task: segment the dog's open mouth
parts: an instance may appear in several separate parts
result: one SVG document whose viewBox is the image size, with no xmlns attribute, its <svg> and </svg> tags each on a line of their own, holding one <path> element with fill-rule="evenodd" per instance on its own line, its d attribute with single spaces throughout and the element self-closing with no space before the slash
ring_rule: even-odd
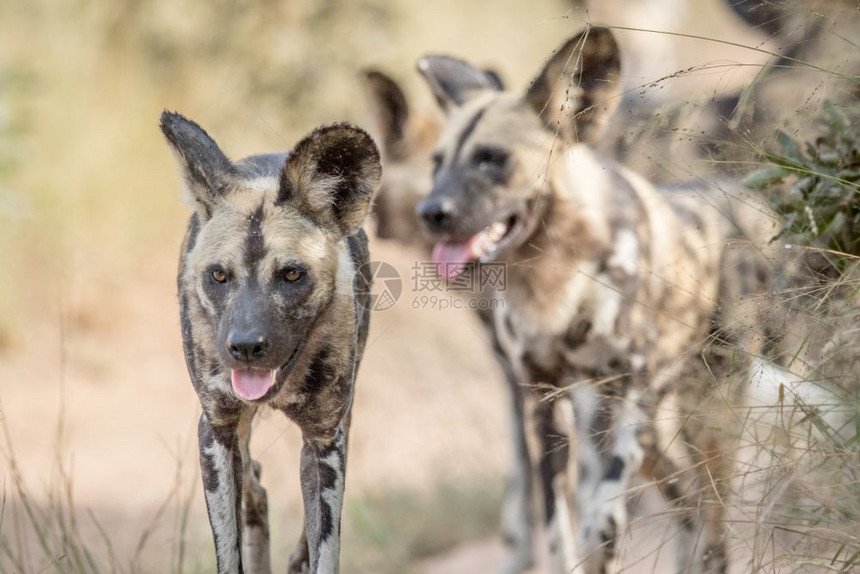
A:
<svg viewBox="0 0 860 574">
<path fill-rule="evenodd" d="M 277 369 L 263 369 L 249 368 L 231 369 L 231 381 L 234 392 L 243 399 L 251 401 L 257 400 L 265 396 L 275 384 L 279 371 L 285 371 L 289 374 L 293 363 L 302 345 L 298 345 L 285 363 Z"/>
<path fill-rule="evenodd" d="M 466 268 L 466 264 L 472 262 L 483 262 L 491 260 L 504 244 L 518 224 L 518 215 L 512 215 L 504 219 L 493 223 L 463 242 L 456 242 L 444 239 L 438 242 L 434 248 L 432 256 L 438 267 L 439 274 L 448 280 L 456 279 Z"/>
</svg>

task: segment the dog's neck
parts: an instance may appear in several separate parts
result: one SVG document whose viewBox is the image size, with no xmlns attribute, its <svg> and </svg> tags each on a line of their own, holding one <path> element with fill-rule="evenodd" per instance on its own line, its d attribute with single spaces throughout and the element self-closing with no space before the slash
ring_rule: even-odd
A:
<svg viewBox="0 0 860 574">
<path fill-rule="evenodd" d="M 523 243 L 509 252 L 503 259 L 507 264 L 507 280 L 505 300 L 511 311 L 518 314 L 522 311 L 532 315 L 545 327 L 562 329 L 567 328 L 570 314 L 580 305 L 583 286 L 612 252 L 612 235 L 607 216 L 613 197 L 613 180 L 616 169 L 583 145 L 576 145 L 567 150 L 548 168 L 546 181 L 536 200 L 539 212 L 532 232 Z"/>
</svg>

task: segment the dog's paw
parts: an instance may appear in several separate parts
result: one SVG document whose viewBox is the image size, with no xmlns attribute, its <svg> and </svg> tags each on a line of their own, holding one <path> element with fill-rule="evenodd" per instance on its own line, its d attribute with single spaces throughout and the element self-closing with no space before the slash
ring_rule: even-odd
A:
<svg viewBox="0 0 860 574">
<path fill-rule="evenodd" d="M 509 549 L 500 570 L 500 574 L 521 574 L 529 570 L 534 566 L 535 560 L 531 549 L 518 548 L 516 549 Z"/>
<path fill-rule="evenodd" d="M 287 574 L 310 574 L 310 568 L 308 550 L 306 544 L 301 543 L 293 553 L 290 558 L 288 563 Z"/>
<path fill-rule="evenodd" d="M 505 549 L 505 558 L 499 572 L 502 574 L 520 574 L 532 568 L 534 564 L 534 557 L 531 531 L 530 526 L 527 522 L 521 523 L 514 527 L 510 524 L 502 527 L 502 538 Z"/>
<path fill-rule="evenodd" d="M 297 561 L 295 562 L 291 560 L 288 566 L 287 574 L 310 574 L 310 564 L 306 561 Z"/>
<path fill-rule="evenodd" d="M 703 554 L 703 571 L 709 574 L 725 574 L 727 571 L 728 563 L 725 546 L 722 544 L 716 544 L 708 547 Z"/>
<path fill-rule="evenodd" d="M 614 556 L 615 552 L 616 541 L 618 537 L 618 527 L 617 522 L 614 516 L 610 515 L 605 518 L 604 524 L 598 530 L 601 546 L 604 547 L 606 555 L 610 557 Z"/>
</svg>

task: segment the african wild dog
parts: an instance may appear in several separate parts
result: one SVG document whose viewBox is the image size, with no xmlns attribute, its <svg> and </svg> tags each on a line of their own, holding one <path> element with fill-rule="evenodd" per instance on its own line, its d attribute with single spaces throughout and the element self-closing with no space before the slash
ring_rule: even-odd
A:
<svg viewBox="0 0 860 574">
<path fill-rule="evenodd" d="M 429 158 L 441 127 L 441 122 L 435 118 L 416 114 L 411 111 L 404 93 L 398 84 L 387 75 L 375 69 L 368 69 L 363 72 L 363 80 L 368 97 L 375 135 L 380 147 L 384 168 L 384 173 L 374 204 L 374 215 L 376 236 L 382 239 L 392 239 L 404 245 L 421 246 L 429 253 L 432 246 L 430 238 L 425 234 L 420 233 L 420 225 L 415 208 L 427 194 L 431 186 Z"/>
<path fill-rule="evenodd" d="M 319 128 L 300 141 L 289 154 L 254 155 L 232 163 L 200 126 L 178 114 L 163 112 L 160 125 L 179 162 L 187 194 L 194 208 L 181 253 L 178 281 L 183 341 L 188 370 L 204 411 L 199 422 L 200 460 L 207 507 L 214 536 L 218 573 L 270 572 L 266 492 L 260 484 L 260 465 L 250 457 L 249 446 L 252 418 L 263 405 L 281 411 L 302 430 L 301 481 L 305 514 L 304 533 L 290 562 L 289 572 L 337 573 L 338 569 L 341 507 L 343 502 L 347 442 L 356 371 L 364 349 L 369 321 L 368 291 L 371 279 L 361 268 L 368 261 L 367 238 L 362 228 L 381 172 L 378 150 L 367 133 L 346 123 Z"/>
<path fill-rule="evenodd" d="M 724 419 L 713 425 L 703 413 L 724 409 L 743 386 L 732 384 L 761 344 L 753 295 L 765 292 L 772 275 L 771 261 L 758 247 L 773 235 L 775 221 L 753 200 L 706 185 L 661 190 L 596 153 L 591 145 L 601 136 L 601 125 L 619 100 L 620 54 L 611 30 L 592 26 L 569 40 L 552 56 L 523 96 L 496 89 L 479 71 L 460 59 L 428 55 L 418 65 L 448 119 L 434 153 L 433 191 L 417 208 L 426 226 L 439 239 L 432 255 L 448 278 L 456 277 L 465 261 L 497 261 L 507 263 L 506 291 L 495 294 L 505 302 L 493 315 L 495 341 L 516 381 L 514 397 L 528 388 L 537 399 L 534 413 L 539 445 L 538 471 L 553 572 L 604 572 L 615 568 L 616 543 L 626 524 L 626 496 L 637 472 L 653 478 L 675 510 L 679 529 L 678 568 L 682 571 L 724 572 L 728 566 L 722 510 L 729 493 L 730 458 L 722 454 L 732 426 Z M 522 428 L 515 438 L 521 478 L 507 503 L 512 512 L 505 528 L 511 550 L 504 572 L 521 572 L 533 562 L 529 446 Z M 566 470 L 570 445 L 577 453 L 576 512 L 571 512 Z M 575 425 L 570 442 L 561 415 L 565 404 L 572 405 Z"/>
<path fill-rule="evenodd" d="M 377 139 L 381 150 L 384 172 L 374 204 L 374 215 L 377 237 L 424 249 L 429 254 L 435 242 L 426 233 L 422 233 L 415 207 L 428 195 L 432 183 L 430 169 L 430 156 L 441 128 L 441 122 L 437 115 L 415 113 L 411 109 L 403 89 L 388 75 L 376 69 L 367 69 L 362 73 Z M 501 78 L 495 71 L 486 69 L 482 72 L 500 90 L 503 86 Z"/>
</svg>

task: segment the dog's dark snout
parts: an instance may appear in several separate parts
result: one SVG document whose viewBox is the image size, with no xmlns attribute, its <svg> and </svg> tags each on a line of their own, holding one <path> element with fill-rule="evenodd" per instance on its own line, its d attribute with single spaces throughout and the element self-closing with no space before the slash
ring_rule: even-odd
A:
<svg viewBox="0 0 860 574">
<path fill-rule="evenodd" d="M 267 354 L 270 346 L 268 341 L 261 333 L 255 332 L 232 332 L 228 338 L 228 348 L 231 356 L 238 361 L 251 362 L 264 358 Z"/>
<path fill-rule="evenodd" d="M 453 222 L 456 214 L 456 208 L 453 200 L 447 197 L 436 198 L 430 197 L 418 205 L 417 212 L 429 230 L 435 232 L 443 232 L 448 230 Z"/>
</svg>

